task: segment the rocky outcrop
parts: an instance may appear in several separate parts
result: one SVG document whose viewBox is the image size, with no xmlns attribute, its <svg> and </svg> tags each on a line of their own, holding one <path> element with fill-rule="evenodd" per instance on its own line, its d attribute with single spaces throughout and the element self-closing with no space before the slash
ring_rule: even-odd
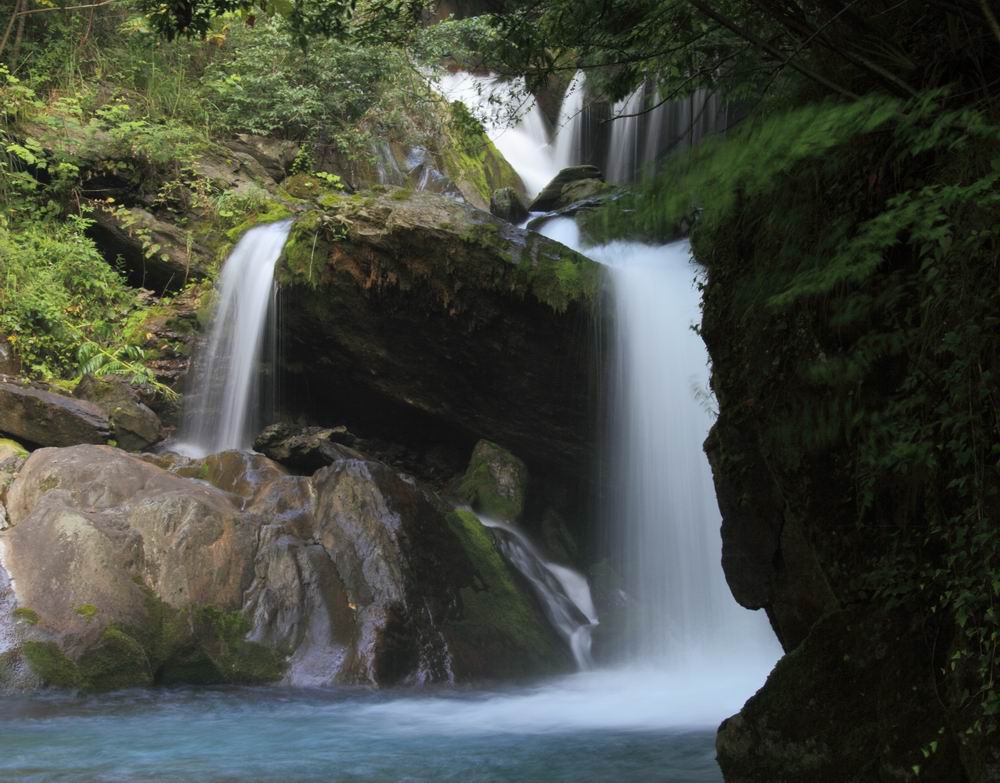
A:
<svg viewBox="0 0 1000 783">
<path fill-rule="evenodd" d="M 590 452 L 591 329 L 601 289 L 600 267 L 557 243 L 440 196 L 391 190 L 382 194 L 326 195 L 323 208 L 304 213 L 294 226 L 278 270 L 285 327 L 289 406 L 297 406 L 321 422 L 346 423 L 352 430 L 398 442 L 433 442 L 466 455 L 482 436 L 516 451 L 540 476 L 555 469 L 578 477 Z M 331 408 L 345 418 L 329 422 Z"/>
<path fill-rule="evenodd" d="M 551 670 L 567 665 L 568 656 L 529 593 L 524 593 L 483 528 L 448 513 L 438 500 L 382 464 L 355 454 L 344 455 L 310 477 L 290 475 L 264 456 L 228 451 L 197 461 L 167 453 L 139 458 L 104 445 L 38 450 L 19 469 L 5 496 L 9 527 L 0 534 L 0 582 L 7 586 L 0 677 L 9 688 L 43 685 L 101 690 L 158 683 L 267 682 L 282 680 L 293 685 L 421 683 Z"/>
<path fill-rule="evenodd" d="M 112 425 L 106 413 L 94 403 L 58 394 L 30 385 L 8 376 L 0 376 L 0 431 L 16 438 L 38 446 L 66 446 L 83 443 L 97 444 L 103 443 L 112 438 Z"/>
<path fill-rule="evenodd" d="M 942 783 L 965 783 L 969 778 L 960 760 L 961 747 L 944 727 L 948 725 L 947 711 L 939 700 L 925 698 L 935 687 L 935 672 L 924 649 L 932 642 L 924 638 L 920 620 L 900 613 L 878 616 L 856 608 L 829 614 L 815 624 L 805 641 L 779 662 L 761 690 L 751 698 L 741 712 L 722 723 L 717 740 L 718 757 L 726 780 L 741 783 L 769 783 L 773 781 L 813 781 L 817 783 L 866 783 L 870 781 L 931 780 Z"/>
<path fill-rule="evenodd" d="M 604 180 L 599 169 L 591 165 L 581 165 L 566 168 L 559 172 L 532 201 L 528 208 L 532 212 L 546 212 L 558 210 L 569 206 L 574 203 L 583 201 L 612 189 Z"/>
</svg>

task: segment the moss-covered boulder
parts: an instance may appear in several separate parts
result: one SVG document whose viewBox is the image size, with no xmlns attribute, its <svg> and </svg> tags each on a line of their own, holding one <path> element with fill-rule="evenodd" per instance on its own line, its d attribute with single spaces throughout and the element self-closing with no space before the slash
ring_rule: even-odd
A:
<svg viewBox="0 0 1000 783">
<path fill-rule="evenodd" d="M 599 266 L 560 244 L 442 196 L 388 188 L 381 192 L 326 197 L 325 206 L 307 211 L 295 223 L 277 271 L 285 320 L 288 404 L 313 415 L 321 423 L 345 423 L 353 430 L 399 442 L 425 436 L 443 444 L 458 444 L 465 454 L 481 436 L 505 444 L 541 474 L 555 468 L 567 475 L 581 475 L 592 444 L 591 390 L 594 322 L 598 316 L 602 274 Z"/>
<path fill-rule="evenodd" d="M 516 522 L 522 515 L 527 494 L 528 472 L 525 463 L 505 449 L 490 441 L 482 440 L 475 445 L 468 467 L 459 487 L 459 493 L 474 509 L 487 516 L 501 521 Z"/>
<path fill-rule="evenodd" d="M 528 210 L 513 187 L 504 187 L 494 191 L 490 200 L 490 211 L 494 216 L 515 224 L 521 224 L 528 216 Z"/>
</svg>

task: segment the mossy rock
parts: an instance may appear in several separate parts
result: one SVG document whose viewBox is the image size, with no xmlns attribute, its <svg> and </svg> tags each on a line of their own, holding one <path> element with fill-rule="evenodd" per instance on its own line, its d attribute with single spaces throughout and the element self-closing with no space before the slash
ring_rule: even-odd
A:
<svg viewBox="0 0 1000 783">
<path fill-rule="evenodd" d="M 102 634 L 100 642 L 85 653 L 77 663 L 83 682 L 88 689 L 99 691 L 107 691 L 135 687 L 148 686 L 153 683 L 153 675 L 146 652 L 141 644 L 126 632 L 110 625 Z"/>
<path fill-rule="evenodd" d="M 46 641 L 33 641 L 26 641 L 22 647 L 23 656 L 31 669 L 45 685 L 57 688 L 68 689 L 76 689 L 85 686 L 85 679 L 77 664 L 64 654 L 56 642 Z"/>
<path fill-rule="evenodd" d="M 491 518 L 515 523 L 523 514 L 528 480 L 528 471 L 524 462 L 507 450 L 490 441 L 480 440 L 475 447 L 467 469 L 459 488 L 459 494 L 479 512 Z"/>
<path fill-rule="evenodd" d="M 558 670 L 569 665 L 569 653 L 549 625 L 536 602 L 495 546 L 491 532 L 470 511 L 459 509 L 447 515 L 448 524 L 459 540 L 472 568 L 473 576 L 472 584 L 460 590 L 461 611 L 459 618 L 449 622 L 444 630 L 454 656 L 456 669 L 462 669 L 461 674 L 474 677 L 486 672 L 514 676 Z"/>
</svg>

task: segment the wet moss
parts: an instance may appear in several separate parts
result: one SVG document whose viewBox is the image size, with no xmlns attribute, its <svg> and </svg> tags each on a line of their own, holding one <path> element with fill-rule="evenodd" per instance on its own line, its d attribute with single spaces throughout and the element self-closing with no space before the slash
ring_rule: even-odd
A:
<svg viewBox="0 0 1000 783">
<path fill-rule="evenodd" d="M 495 546 L 491 532 L 481 524 L 475 514 L 459 508 L 447 516 L 448 525 L 456 535 L 472 567 L 473 576 L 472 585 L 460 589 L 461 617 L 448 623 L 449 644 L 459 644 L 463 648 L 461 658 L 468 660 L 478 656 L 488 660 L 480 669 L 514 673 L 555 668 L 565 657 L 565 652 L 532 598 L 519 585 L 514 574 Z"/>
<path fill-rule="evenodd" d="M 195 634 L 205 654 L 227 683 L 238 684 L 260 684 L 276 681 L 282 677 L 286 668 L 286 660 L 278 651 L 244 639 L 251 627 L 249 621 L 238 611 L 226 612 L 213 607 L 200 607 L 194 611 Z"/>
<path fill-rule="evenodd" d="M 10 456 L 21 457 L 27 457 L 29 453 L 21 444 L 14 440 L 7 438 L 0 437 L 0 461 Z"/>
<path fill-rule="evenodd" d="M 89 650 L 79 659 L 78 666 L 84 687 L 90 690 L 105 691 L 152 685 L 153 679 L 152 669 L 144 647 L 126 631 L 114 626 L 109 626 L 102 634 L 100 642 Z"/>
<path fill-rule="evenodd" d="M 37 625 L 40 621 L 39 615 L 32 609 L 25 607 L 18 607 L 13 610 L 12 615 L 15 620 L 24 622 L 32 626 Z"/>
<path fill-rule="evenodd" d="M 76 689 L 85 686 L 85 680 L 77 664 L 65 655 L 55 642 L 27 641 L 22 647 L 24 658 L 31 669 L 45 685 L 57 688 Z"/>
</svg>

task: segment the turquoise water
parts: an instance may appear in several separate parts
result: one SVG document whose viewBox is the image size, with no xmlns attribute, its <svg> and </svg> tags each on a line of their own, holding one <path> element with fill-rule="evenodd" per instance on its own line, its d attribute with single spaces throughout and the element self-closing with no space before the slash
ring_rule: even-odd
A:
<svg viewBox="0 0 1000 783">
<path fill-rule="evenodd" d="M 714 759 L 714 728 L 650 727 L 641 707 L 633 721 L 620 716 L 601 729 L 601 715 L 569 717 L 564 728 L 555 720 L 566 705 L 545 688 L 497 691 L 376 692 L 353 690 L 227 689 L 129 691 L 103 696 L 7 696 L 0 699 L 0 781 L 89 781 L 137 783 L 143 781 L 251 782 L 430 781 L 589 781 L 697 783 L 722 780 Z"/>
</svg>

